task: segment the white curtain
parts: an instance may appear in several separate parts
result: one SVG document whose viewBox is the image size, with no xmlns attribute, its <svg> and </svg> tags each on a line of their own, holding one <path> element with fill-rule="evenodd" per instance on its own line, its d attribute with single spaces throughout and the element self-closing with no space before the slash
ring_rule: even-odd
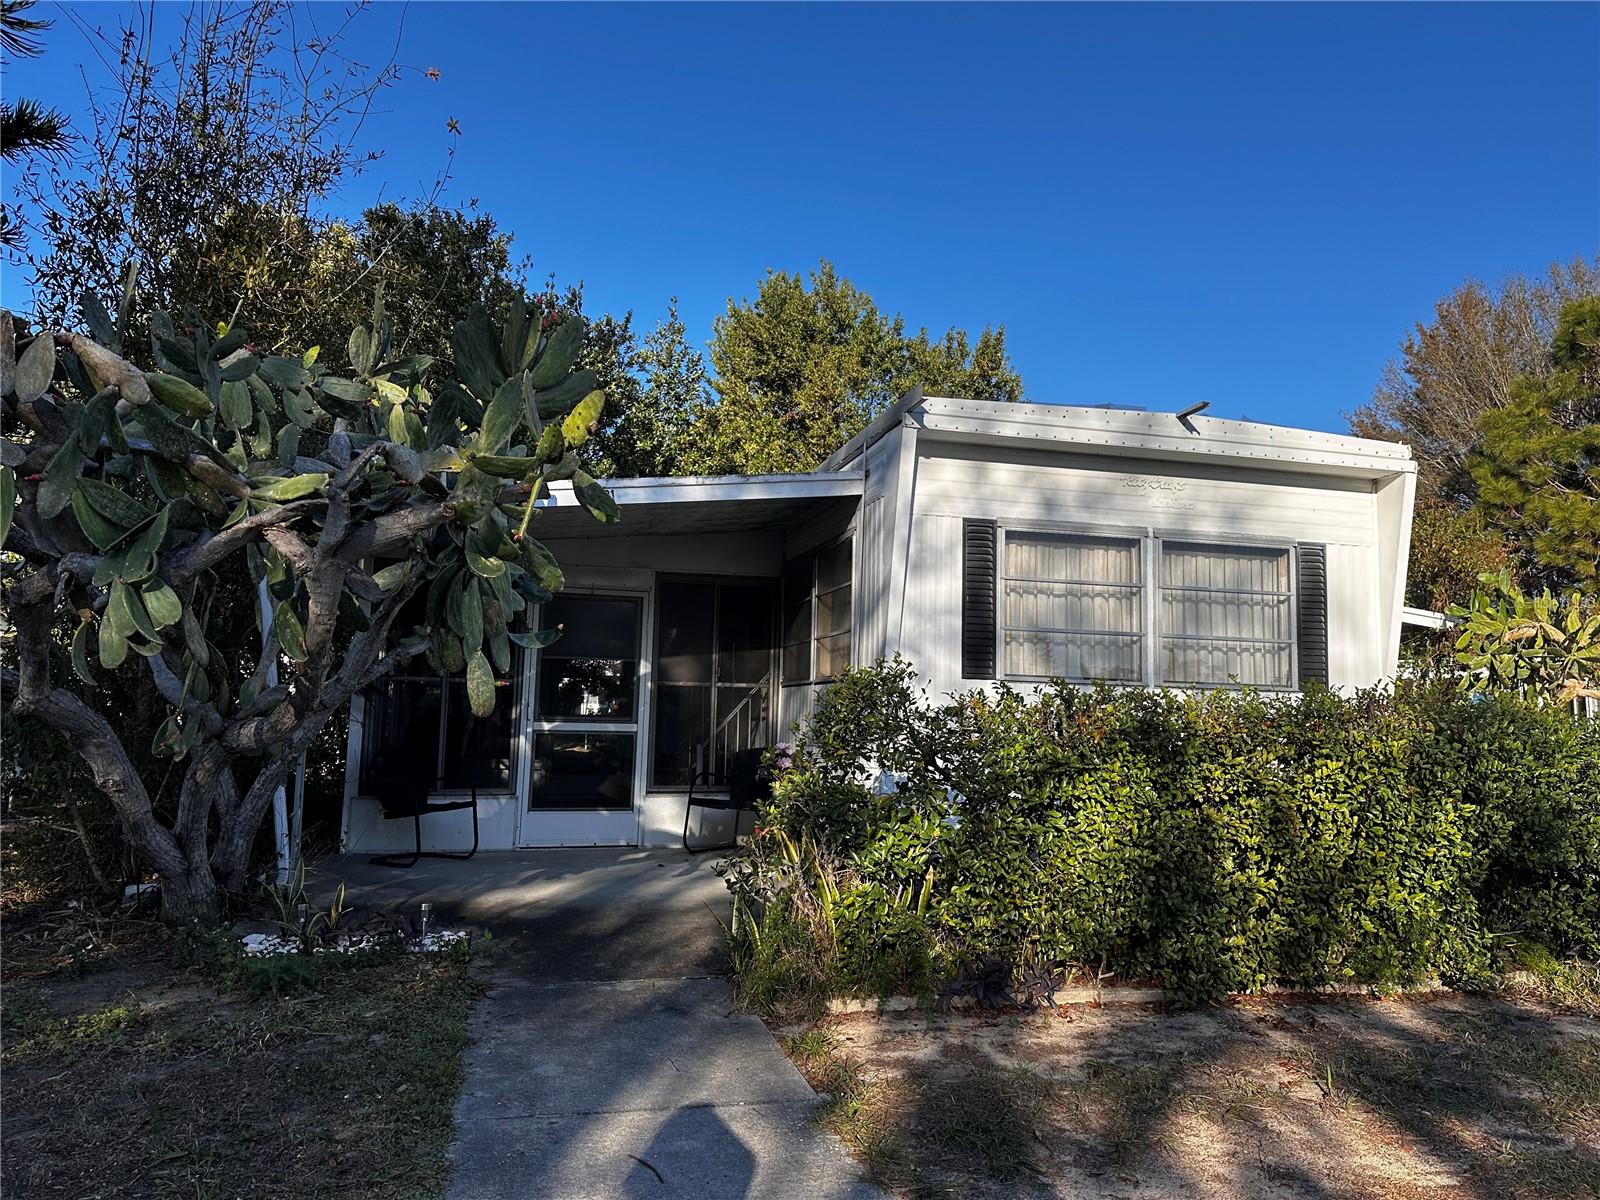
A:
<svg viewBox="0 0 1600 1200">
<path fill-rule="evenodd" d="M 1004 583 L 1004 656 L 1007 675 L 1078 679 L 1135 680 L 1141 678 L 1142 638 L 1138 543 L 1048 534 L 1008 533 L 1006 537 Z"/>
<path fill-rule="evenodd" d="M 1170 683 L 1238 683 L 1269 687 L 1292 687 L 1292 647 L 1290 557 L 1288 550 L 1166 545 L 1162 555 L 1162 633 L 1163 681 Z"/>
</svg>

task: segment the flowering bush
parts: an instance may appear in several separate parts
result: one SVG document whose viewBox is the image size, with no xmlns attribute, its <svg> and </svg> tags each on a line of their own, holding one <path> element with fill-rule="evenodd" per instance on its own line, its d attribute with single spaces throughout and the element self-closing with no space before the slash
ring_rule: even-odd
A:
<svg viewBox="0 0 1600 1200">
<path fill-rule="evenodd" d="M 1191 694 L 1053 686 L 1031 699 L 1005 687 L 934 702 L 916 688 L 913 669 L 901 660 L 848 673 L 830 688 L 777 775 L 762 830 L 727 868 L 747 939 L 772 913 L 812 912 L 825 885 L 827 922 L 778 921 L 791 953 L 802 940 L 833 992 L 928 991 L 980 960 L 1069 965 L 1159 982 L 1192 999 L 1280 984 L 1482 979 L 1491 972 L 1491 934 L 1512 933 L 1562 953 L 1600 953 L 1600 725 L 1503 696 L 1466 697 L 1445 686 L 1341 697 L 1325 690 L 1284 697 L 1219 691 Z M 804 871 L 777 851 L 784 843 L 810 846 Z"/>
</svg>

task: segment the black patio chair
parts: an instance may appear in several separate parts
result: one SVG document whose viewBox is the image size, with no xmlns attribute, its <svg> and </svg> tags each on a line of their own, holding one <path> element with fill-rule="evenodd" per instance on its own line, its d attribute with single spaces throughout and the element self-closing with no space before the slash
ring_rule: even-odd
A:
<svg viewBox="0 0 1600 1200">
<path fill-rule="evenodd" d="M 771 779 L 762 762 L 766 750 L 759 747 L 735 751 L 728 760 L 728 786 L 726 791 L 707 792 L 697 795 L 696 786 L 710 779 L 710 769 L 703 770 L 692 777 L 687 801 L 683 834 L 684 849 L 691 854 L 732 847 L 737 844 L 743 812 L 754 810 L 758 802 L 771 795 Z M 733 835 L 729 842 L 698 846 L 690 845 L 689 828 L 692 811 L 696 809 L 733 811 Z"/>
<path fill-rule="evenodd" d="M 423 857 L 466 860 L 476 855 L 479 843 L 478 802 L 475 784 L 470 789 L 470 798 L 465 800 L 433 801 L 429 799 L 431 789 L 429 777 L 415 772 L 381 772 L 371 782 L 370 789 L 379 805 L 381 817 L 385 820 L 411 818 L 414 828 L 414 849 L 409 855 L 402 852 L 373 856 L 370 860 L 373 864 L 405 869 L 413 866 Z M 423 851 L 420 822 L 424 815 L 468 809 L 472 811 L 473 845 L 468 852 Z"/>
</svg>

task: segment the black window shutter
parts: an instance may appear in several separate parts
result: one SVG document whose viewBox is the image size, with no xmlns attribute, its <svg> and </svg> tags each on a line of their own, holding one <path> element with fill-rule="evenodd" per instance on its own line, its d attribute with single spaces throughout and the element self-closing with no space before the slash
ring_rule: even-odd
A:
<svg viewBox="0 0 1600 1200">
<path fill-rule="evenodd" d="M 1327 583 L 1325 546 L 1320 544 L 1301 544 L 1297 552 L 1298 630 L 1299 685 L 1304 687 L 1312 683 L 1326 684 L 1329 677 L 1328 660 Z"/>
<path fill-rule="evenodd" d="M 995 521 L 968 519 L 963 522 L 962 603 L 962 677 L 972 679 L 991 679 L 995 677 L 997 556 L 997 527 Z"/>
</svg>

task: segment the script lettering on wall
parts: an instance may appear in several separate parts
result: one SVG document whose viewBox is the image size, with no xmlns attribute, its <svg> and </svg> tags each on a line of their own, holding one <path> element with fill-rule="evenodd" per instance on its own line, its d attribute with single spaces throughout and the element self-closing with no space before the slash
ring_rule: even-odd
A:
<svg viewBox="0 0 1600 1200">
<path fill-rule="evenodd" d="M 1151 508 L 1163 511 L 1193 511 L 1199 506 L 1184 495 L 1189 485 L 1188 481 L 1164 476 L 1151 476 L 1129 475 L 1123 477 L 1121 482 L 1124 489 L 1146 495 Z"/>
</svg>

